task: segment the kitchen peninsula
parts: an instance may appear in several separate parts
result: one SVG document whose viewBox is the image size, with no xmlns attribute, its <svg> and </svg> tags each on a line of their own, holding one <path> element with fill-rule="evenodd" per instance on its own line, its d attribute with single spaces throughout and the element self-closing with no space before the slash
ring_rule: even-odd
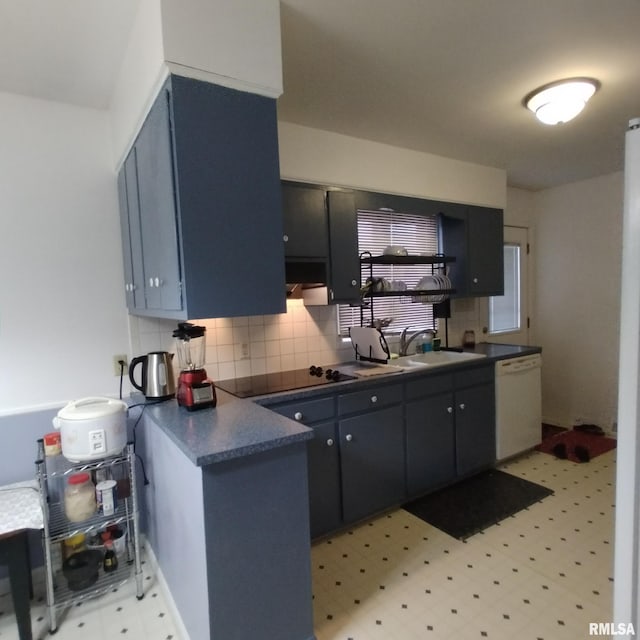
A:
<svg viewBox="0 0 640 640">
<path fill-rule="evenodd" d="M 188 412 L 173 400 L 145 407 L 136 431 L 136 449 L 143 460 L 149 484 L 143 489 L 142 525 L 190 638 L 233 639 L 260 637 L 287 640 L 309 640 L 313 638 L 306 440 L 313 437 L 313 431 L 251 402 L 237 400 L 219 391 L 217 408 Z M 134 422 L 140 408 L 131 411 Z"/>
</svg>

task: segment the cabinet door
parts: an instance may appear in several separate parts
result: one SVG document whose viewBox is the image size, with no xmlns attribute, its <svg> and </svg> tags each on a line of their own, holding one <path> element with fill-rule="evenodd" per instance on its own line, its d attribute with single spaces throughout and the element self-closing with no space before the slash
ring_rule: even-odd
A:
<svg viewBox="0 0 640 640">
<path fill-rule="evenodd" d="M 318 424 L 313 427 L 315 438 L 307 443 L 308 457 L 310 520 L 311 537 L 314 538 L 339 528 L 342 520 L 340 481 L 340 465 L 335 423 L 333 421 Z"/>
<path fill-rule="evenodd" d="M 182 304 L 175 195 L 175 187 L 168 99 L 168 93 L 163 91 L 156 101 L 145 122 L 135 145 L 140 209 L 140 216 L 146 304 L 147 309 L 170 310 L 181 310 Z"/>
<path fill-rule="evenodd" d="M 353 192 L 329 191 L 327 197 L 329 220 L 330 254 L 330 301 L 334 303 L 342 303 L 359 302 L 360 274 L 360 264 L 358 250 L 357 213 Z"/>
<path fill-rule="evenodd" d="M 473 296 L 504 295 L 504 262 L 503 239 L 503 214 L 502 210 L 483 207 L 469 207 L 467 236 L 468 240 L 469 290 Z"/>
<path fill-rule="evenodd" d="M 282 199 L 279 167 L 276 107 L 274 99 L 180 76 L 171 76 L 172 118 L 179 203 L 180 236 L 184 277 L 186 315 L 190 318 L 231 317 L 283 313 L 286 309 L 285 266 L 283 242 Z"/>
<path fill-rule="evenodd" d="M 285 257 L 308 258 L 326 258 L 328 254 L 328 229 L 324 190 L 319 188 L 283 182 L 282 186 L 284 243 Z"/>
<path fill-rule="evenodd" d="M 493 384 L 486 384 L 456 391 L 455 400 L 457 475 L 463 476 L 490 466 L 495 462 L 495 401 Z"/>
<path fill-rule="evenodd" d="M 405 498 L 404 475 L 405 471 L 403 413 L 401 405 L 388 408 L 345 419 L 339 420 L 339 428 L 342 480 L 343 514 L 345 522 L 352 522 L 399 503 Z"/>
<path fill-rule="evenodd" d="M 124 267 L 126 304 L 129 310 L 144 309 L 146 305 L 144 295 L 144 274 L 142 260 L 142 248 L 140 230 L 140 217 L 135 149 L 134 147 L 129 154 L 118 175 L 118 185 L 121 231 Z"/>
<path fill-rule="evenodd" d="M 471 206 L 464 210 L 448 208 L 441 217 L 442 241 L 442 251 L 447 255 L 455 257 L 456 261 L 451 267 L 450 275 L 453 286 L 457 290 L 456 297 L 502 295 L 504 290 L 503 221 L 502 210 Z"/>
<path fill-rule="evenodd" d="M 409 496 L 417 496 L 447 483 L 455 478 L 456 472 L 455 437 L 452 393 L 446 393 L 407 403 L 406 407 L 407 479 L 407 489 Z"/>
</svg>

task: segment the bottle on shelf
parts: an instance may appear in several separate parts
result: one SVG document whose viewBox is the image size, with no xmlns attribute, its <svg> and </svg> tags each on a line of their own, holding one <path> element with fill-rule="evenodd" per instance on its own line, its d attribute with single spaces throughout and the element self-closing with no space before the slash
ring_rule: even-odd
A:
<svg viewBox="0 0 640 640">
<path fill-rule="evenodd" d="M 116 570 L 118 566 L 118 560 L 115 552 L 113 548 L 113 542 L 111 539 L 107 539 L 104 544 L 105 552 L 103 562 L 103 568 L 105 572 L 112 572 Z"/>
</svg>

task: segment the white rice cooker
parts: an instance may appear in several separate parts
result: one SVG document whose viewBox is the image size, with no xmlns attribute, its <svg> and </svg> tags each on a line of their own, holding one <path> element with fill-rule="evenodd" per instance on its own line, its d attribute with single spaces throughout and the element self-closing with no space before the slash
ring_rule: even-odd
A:
<svg viewBox="0 0 640 640">
<path fill-rule="evenodd" d="M 62 454 L 70 461 L 75 463 L 95 460 L 121 453 L 127 441 L 126 418 L 128 405 L 120 400 L 104 397 L 89 397 L 70 402 L 58 412 L 57 416 L 52 419 L 54 427 L 60 430 Z"/>
</svg>

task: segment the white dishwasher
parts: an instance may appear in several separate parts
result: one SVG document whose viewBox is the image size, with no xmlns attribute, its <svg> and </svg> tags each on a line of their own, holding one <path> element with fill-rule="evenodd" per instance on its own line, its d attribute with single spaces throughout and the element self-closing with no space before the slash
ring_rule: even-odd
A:
<svg viewBox="0 0 640 640">
<path fill-rule="evenodd" d="M 541 442 L 541 373 L 542 359 L 539 354 L 496 361 L 495 367 L 496 425 L 496 458 L 500 461 L 532 448 Z"/>
</svg>

